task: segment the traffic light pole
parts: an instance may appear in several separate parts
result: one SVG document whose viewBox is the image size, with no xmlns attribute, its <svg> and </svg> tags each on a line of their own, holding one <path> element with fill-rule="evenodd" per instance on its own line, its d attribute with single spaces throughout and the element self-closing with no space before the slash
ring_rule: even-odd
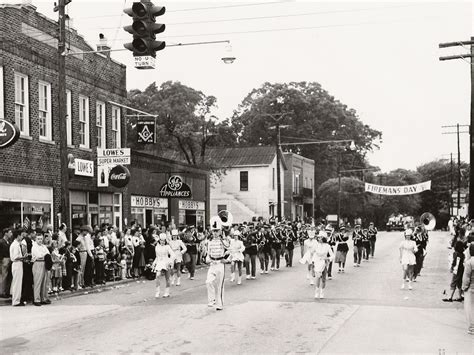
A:
<svg viewBox="0 0 474 355">
<path fill-rule="evenodd" d="M 61 210 L 59 215 L 58 213 L 58 229 L 59 227 L 59 223 L 65 223 L 71 229 L 69 207 L 69 189 L 68 187 L 69 181 L 67 143 L 67 121 L 66 123 L 67 113 L 66 82 L 65 59 L 64 55 L 66 48 L 65 21 L 65 12 L 66 0 L 59 0 L 58 5 L 59 18 L 58 22 L 59 26 L 58 57 L 58 101 L 59 135 L 61 184 L 60 183 L 61 199 Z"/>
</svg>

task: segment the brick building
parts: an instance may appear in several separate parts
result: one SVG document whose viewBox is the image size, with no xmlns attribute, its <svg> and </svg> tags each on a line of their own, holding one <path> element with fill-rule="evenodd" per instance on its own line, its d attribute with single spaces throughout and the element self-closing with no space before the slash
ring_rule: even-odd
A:
<svg viewBox="0 0 474 355">
<path fill-rule="evenodd" d="M 20 138 L 14 145 L 0 150 L 0 228 L 28 223 L 35 228 L 50 224 L 57 229 L 61 208 L 60 135 L 58 109 L 58 78 L 57 41 L 58 23 L 37 12 L 35 7 L 29 4 L 19 5 L 6 5 L 0 5 L 0 118 L 16 123 L 21 132 Z M 86 223 L 91 225 L 109 223 L 122 227 L 125 223 L 138 218 L 143 211 L 144 222 L 157 221 L 150 213 L 157 212 L 161 219 L 189 222 L 194 220 L 188 212 L 180 212 L 180 206 L 189 209 L 190 204 L 171 200 L 168 208 L 150 212 L 136 205 L 136 196 L 156 197 L 160 185 L 166 181 L 166 174 L 154 174 L 157 170 L 172 171 L 177 164 L 151 156 L 132 154 L 132 181 L 127 188 L 97 187 L 97 148 L 125 148 L 127 143 L 125 111 L 122 105 L 127 105 L 126 76 L 126 67 L 102 53 L 67 55 L 66 60 L 67 115 L 67 149 L 77 162 L 81 161 L 86 170 L 81 172 L 77 168 L 69 179 L 70 214 L 71 220 L 66 223 L 74 228 Z M 72 52 L 85 52 L 95 50 L 73 28 L 67 28 L 67 48 Z M 200 179 L 193 183 L 205 192 L 207 172 L 201 171 Z M 152 184 L 143 184 L 144 178 L 140 174 L 144 176 L 153 175 Z M 197 198 L 206 205 L 207 197 L 198 193 Z M 204 214 L 196 209 L 193 216 Z M 190 207 L 203 207 L 201 202 Z M 193 181 L 192 174 L 185 178 Z M 107 45 L 101 42 L 101 50 Z"/>
</svg>

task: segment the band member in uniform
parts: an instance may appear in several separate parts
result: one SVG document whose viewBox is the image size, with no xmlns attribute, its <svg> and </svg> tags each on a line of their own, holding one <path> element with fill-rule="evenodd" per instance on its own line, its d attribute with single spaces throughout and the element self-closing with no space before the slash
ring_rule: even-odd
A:
<svg viewBox="0 0 474 355">
<path fill-rule="evenodd" d="M 327 237 L 327 233 L 324 231 L 320 231 L 316 239 L 317 242 L 314 251 L 311 261 L 312 262 L 316 280 L 315 298 L 324 298 L 324 291 L 326 284 L 326 278 L 328 270 L 329 263 L 334 259 L 334 254 L 332 248 L 328 243 Z"/>
<path fill-rule="evenodd" d="M 339 267 L 338 272 L 340 273 L 344 273 L 345 266 L 347 254 L 349 249 L 347 241 L 348 241 L 349 237 L 345 232 L 345 227 L 346 226 L 342 225 L 339 227 L 339 231 L 336 235 L 335 240 L 337 244 L 336 251 L 335 262 L 338 263 Z"/>
<path fill-rule="evenodd" d="M 363 245 L 362 247 L 363 236 L 360 224 L 356 224 L 352 235 L 352 239 L 354 244 L 354 248 L 353 252 L 354 258 L 354 267 L 360 267 L 360 265 L 362 257 L 362 251 Z"/>
<path fill-rule="evenodd" d="M 261 269 L 260 274 L 268 274 L 268 269 L 271 252 L 271 236 L 262 225 L 256 235 L 258 246 L 258 255 L 260 263 L 260 267 Z"/>
<path fill-rule="evenodd" d="M 413 278 L 413 273 L 414 267 L 416 263 L 416 257 L 417 247 L 415 241 L 411 240 L 413 233 L 412 229 L 407 229 L 404 233 L 405 240 L 402 241 L 399 248 L 400 252 L 400 263 L 402 264 L 403 274 L 403 281 L 401 289 L 405 289 L 405 281 L 408 281 L 408 287 L 411 291 L 412 287 L 411 282 Z"/>
<path fill-rule="evenodd" d="M 235 281 L 235 272 L 237 267 L 238 272 L 237 283 L 239 285 L 241 284 L 242 270 L 242 265 L 244 260 L 244 256 L 243 252 L 245 251 L 245 247 L 243 243 L 240 239 L 241 233 L 239 230 L 233 230 L 229 235 L 234 238 L 230 240 L 230 245 L 229 250 L 231 265 L 231 276 L 230 281 L 233 282 Z"/>
<path fill-rule="evenodd" d="M 278 224 L 277 226 L 273 225 L 272 226 L 269 232 L 271 236 L 270 241 L 271 239 L 271 266 L 270 270 L 274 271 L 279 270 L 281 253 L 281 226 Z"/>
<path fill-rule="evenodd" d="M 368 262 L 369 261 L 370 249 L 370 238 L 368 234 L 368 229 L 364 228 L 362 231 L 362 241 L 363 257 L 364 261 Z"/>
<path fill-rule="evenodd" d="M 156 257 L 152 265 L 152 269 L 156 272 L 156 291 L 155 296 L 156 298 L 160 297 L 160 278 L 162 275 L 165 276 L 166 284 L 165 292 L 163 297 L 170 297 L 170 272 L 173 265 L 175 256 L 173 250 L 167 242 L 167 237 L 166 233 L 160 233 L 159 237 L 159 241 L 155 248 Z"/>
<path fill-rule="evenodd" d="M 415 231 L 414 231 L 412 239 L 416 244 L 417 248 L 417 252 L 415 254 L 416 260 L 416 264 L 413 271 L 413 281 L 416 282 L 416 279 L 419 275 L 423 266 L 423 260 L 426 249 L 426 237 L 423 228 L 420 224 L 419 226 L 415 227 Z"/>
<path fill-rule="evenodd" d="M 317 242 L 314 238 L 316 233 L 314 229 L 310 229 L 312 230 L 307 230 L 308 237 L 309 238 L 305 240 L 304 244 L 304 248 L 305 252 L 303 257 L 300 261 L 300 263 L 304 264 L 308 264 L 308 270 L 307 277 L 310 281 L 310 285 L 314 285 L 314 266 L 312 262 L 311 262 L 313 255 Z"/>
<path fill-rule="evenodd" d="M 374 253 L 376 240 L 376 236 L 378 232 L 377 228 L 375 227 L 373 222 L 370 222 L 369 225 L 368 229 L 368 233 L 370 245 L 370 255 L 373 259 L 374 256 Z"/>
<path fill-rule="evenodd" d="M 325 231 L 327 235 L 326 240 L 328 244 L 329 244 L 334 255 L 334 247 L 336 246 L 335 235 L 336 234 L 334 229 L 331 224 L 329 224 L 325 227 Z M 327 279 L 330 280 L 332 279 L 332 269 L 334 257 L 328 262 L 327 271 Z"/>
<path fill-rule="evenodd" d="M 211 232 L 212 234 L 211 239 L 208 244 L 208 249 L 207 260 L 210 264 L 208 271 L 206 280 L 208 299 L 208 306 L 211 307 L 216 306 L 216 310 L 223 310 L 224 300 L 225 258 L 228 253 L 227 249 L 230 247 L 230 240 L 222 234 L 222 225 L 219 217 L 211 217 Z"/>
<path fill-rule="evenodd" d="M 170 246 L 173 251 L 175 257 L 174 261 L 174 265 L 171 269 L 171 285 L 174 285 L 176 279 L 176 286 L 180 286 L 181 276 L 181 266 L 183 259 L 183 254 L 186 253 L 187 249 L 185 245 L 182 240 L 178 239 L 178 234 L 179 234 L 177 229 L 172 229 L 171 234 L 172 240 L 168 241 Z"/>
<path fill-rule="evenodd" d="M 245 247 L 244 256 L 244 260 L 246 272 L 246 279 L 256 279 L 256 260 L 258 251 L 257 232 L 253 230 L 253 225 L 249 225 L 249 227 L 243 231 L 244 238 L 243 242 Z"/>
<path fill-rule="evenodd" d="M 294 246 L 294 245 L 297 240 L 297 238 L 292 229 L 291 225 L 288 225 L 287 230 L 286 228 L 285 247 L 285 255 L 286 267 L 292 267 L 293 258 Z"/>
<path fill-rule="evenodd" d="M 199 243 L 200 243 L 197 239 L 197 237 L 194 232 L 194 227 L 190 228 L 185 228 L 184 233 L 184 239 L 185 245 L 187 249 L 188 259 L 186 266 L 189 272 L 188 278 L 191 280 L 194 280 L 197 257 L 198 250 L 197 249 Z"/>
</svg>

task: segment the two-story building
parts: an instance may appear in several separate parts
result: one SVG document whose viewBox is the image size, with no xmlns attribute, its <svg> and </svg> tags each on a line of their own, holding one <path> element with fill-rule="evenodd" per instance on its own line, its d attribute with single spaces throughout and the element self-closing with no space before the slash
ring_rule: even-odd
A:
<svg viewBox="0 0 474 355">
<path fill-rule="evenodd" d="M 289 219 L 294 220 L 297 218 L 309 218 L 314 217 L 314 204 L 315 194 L 314 190 L 315 164 L 314 160 L 302 156 L 291 152 L 285 152 L 284 155 L 285 161 L 288 168 L 285 172 L 285 176 L 284 197 L 285 195 L 284 215 Z"/>
<path fill-rule="evenodd" d="M 17 142 L 6 148 L 0 148 L 0 228 L 18 226 L 41 228 L 51 224 L 56 231 L 60 220 L 75 230 L 83 224 L 98 225 L 109 223 L 121 228 L 132 221 L 144 225 L 173 221 L 177 224 L 203 224 L 208 218 L 208 178 L 207 171 L 139 152 L 131 152 L 130 179 L 128 186 L 121 188 L 109 186 L 101 187 L 98 181 L 97 150 L 126 148 L 127 141 L 126 110 L 127 104 L 126 67 L 102 53 L 72 54 L 95 51 L 76 30 L 68 26 L 66 35 L 69 52 L 65 59 L 67 100 L 66 137 L 60 135 L 58 108 L 58 23 L 37 12 L 36 7 L 30 4 L 17 5 L 3 4 L 0 8 L 0 118 L 16 124 L 21 133 Z M 62 188 L 61 184 L 60 139 L 67 139 L 67 154 L 74 158 L 74 172 L 70 175 L 67 190 L 69 194 L 69 222 L 61 218 Z M 170 173 L 181 172 L 185 181 L 194 191 L 192 198 L 160 198 L 159 190 Z M 103 50 L 108 46 L 102 39 L 97 48 Z"/>
<path fill-rule="evenodd" d="M 258 146 L 259 147 L 211 149 L 207 150 L 208 158 L 213 165 L 222 169 L 220 176 L 215 176 L 211 179 L 210 200 L 210 215 L 216 215 L 221 210 L 228 210 L 233 214 L 235 224 L 252 220 L 253 217 L 261 217 L 267 219 L 277 215 L 277 154 L 274 146 Z M 281 200 L 282 210 L 285 203 L 283 196 L 285 181 L 286 163 L 280 150 L 280 166 Z"/>
</svg>

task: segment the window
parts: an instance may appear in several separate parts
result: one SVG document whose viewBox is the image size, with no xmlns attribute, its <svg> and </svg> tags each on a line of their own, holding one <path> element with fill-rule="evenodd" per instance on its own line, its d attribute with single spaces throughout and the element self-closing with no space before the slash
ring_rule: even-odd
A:
<svg viewBox="0 0 474 355">
<path fill-rule="evenodd" d="M 90 148 L 89 141 L 89 98 L 83 96 L 79 96 L 79 122 L 80 124 L 79 129 L 80 147 L 85 148 Z"/>
<path fill-rule="evenodd" d="M 44 82 L 40 81 L 38 85 L 38 99 L 39 105 L 38 109 L 39 119 L 39 137 L 49 140 L 52 140 L 52 130 L 51 107 L 51 84 Z"/>
<path fill-rule="evenodd" d="M 240 174 L 240 191 L 248 191 L 248 171 L 241 171 Z"/>
<path fill-rule="evenodd" d="M 294 171 L 293 174 L 294 178 L 293 189 L 293 193 L 297 194 L 299 193 L 300 185 L 300 173 L 296 171 Z"/>
<path fill-rule="evenodd" d="M 275 168 L 273 168 L 272 171 L 272 189 L 275 190 Z"/>
<path fill-rule="evenodd" d="M 0 119 L 3 119 L 4 117 L 4 87 L 3 72 L 3 68 L 4 67 L 0 66 Z"/>
<path fill-rule="evenodd" d="M 72 94 L 70 90 L 67 90 L 66 93 L 67 116 L 66 117 L 66 128 L 67 132 L 66 133 L 67 141 L 67 145 L 72 145 L 72 98 Z"/>
<path fill-rule="evenodd" d="M 112 107 L 112 137 L 111 148 L 121 148 L 121 125 L 120 112 L 120 108 L 116 107 Z"/>
<path fill-rule="evenodd" d="M 304 188 L 308 188 L 309 187 L 308 183 L 308 179 L 306 176 L 304 179 Z"/>
<path fill-rule="evenodd" d="M 28 136 L 29 134 L 29 114 L 28 109 L 29 105 L 28 100 L 28 78 L 26 75 L 15 73 L 14 79 L 15 85 L 15 122 L 20 130 L 21 134 Z"/>
<path fill-rule="evenodd" d="M 97 148 L 105 149 L 106 147 L 106 124 L 105 107 L 105 103 L 97 101 L 96 106 L 96 116 L 97 138 Z"/>
</svg>

